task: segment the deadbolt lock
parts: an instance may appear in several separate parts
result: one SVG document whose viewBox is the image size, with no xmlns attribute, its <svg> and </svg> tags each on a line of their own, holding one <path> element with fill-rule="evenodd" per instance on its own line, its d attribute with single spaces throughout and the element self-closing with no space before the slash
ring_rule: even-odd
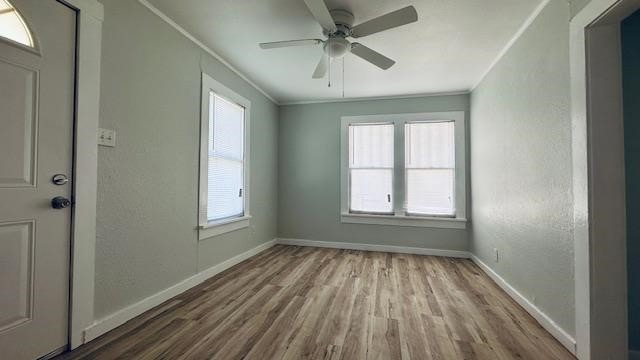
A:
<svg viewBox="0 0 640 360">
<path fill-rule="evenodd" d="M 69 180 L 66 175 L 62 174 L 57 174 L 52 177 L 52 182 L 56 185 L 62 185 L 66 184 Z"/>
</svg>

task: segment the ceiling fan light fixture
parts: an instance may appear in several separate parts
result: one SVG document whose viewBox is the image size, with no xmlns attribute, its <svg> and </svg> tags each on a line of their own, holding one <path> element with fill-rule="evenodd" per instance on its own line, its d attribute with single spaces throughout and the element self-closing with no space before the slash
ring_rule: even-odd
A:
<svg viewBox="0 0 640 360">
<path fill-rule="evenodd" d="M 350 42 L 342 37 L 333 37 L 328 39 L 325 43 L 324 48 L 325 53 L 334 59 L 340 58 L 346 55 L 350 50 L 351 46 Z"/>
</svg>

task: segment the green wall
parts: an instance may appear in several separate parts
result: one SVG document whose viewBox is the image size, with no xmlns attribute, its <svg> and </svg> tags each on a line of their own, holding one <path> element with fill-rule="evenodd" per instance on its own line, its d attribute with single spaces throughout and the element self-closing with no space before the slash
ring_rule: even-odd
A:
<svg viewBox="0 0 640 360">
<path fill-rule="evenodd" d="M 637 11 L 623 22 L 621 27 L 624 116 L 626 177 L 627 217 L 627 241 L 628 290 L 629 324 L 629 348 L 640 351 L 640 224 L 637 220 L 640 216 L 640 189 L 638 185 L 640 181 L 640 11 Z"/>
<path fill-rule="evenodd" d="M 469 112 L 469 95 L 448 96 L 345 102 L 283 106 L 280 111 L 279 144 L 279 171 L 278 234 L 280 238 L 287 238 L 339 242 L 359 243 L 453 250 L 467 250 L 467 230 L 352 224 L 340 223 L 340 116 L 448 111 L 461 110 Z"/>
<path fill-rule="evenodd" d="M 569 31 L 570 7 L 565 0 L 551 0 L 538 16 L 471 94 L 471 135 L 472 225 L 470 240 L 471 251 L 571 336 L 575 335 L 572 169 L 570 94 Z M 499 261 L 495 261 L 494 248 L 500 252 Z"/>
<path fill-rule="evenodd" d="M 276 237 L 278 107 L 247 83 L 136 1 L 126 0 L 103 1 L 104 9 L 100 127 L 117 130 L 117 147 L 111 148 L 99 147 L 99 163 L 95 291 L 95 317 L 99 319 L 169 287 L 197 273 Z M 201 70 L 251 101 L 251 202 L 252 214 L 251 227 L 198 242 L 197 229 L 198 170 Z"/>
</svg>

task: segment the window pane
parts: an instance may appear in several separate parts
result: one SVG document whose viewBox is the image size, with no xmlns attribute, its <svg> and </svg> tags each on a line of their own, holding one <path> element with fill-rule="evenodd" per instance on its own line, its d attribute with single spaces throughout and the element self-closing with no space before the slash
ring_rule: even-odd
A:
<svg viewBox="0 0 640 360">
<path fill-rule="evenodd" d="M 407 212 L 410 214 L 435 215 L 446 215 L 451 216 L 455 214 L 454 190 L 454 178 L 455 174 L 453 169 L 407 169 Z"/>
<path fill-rule="evenodd" d="M 373 124 L 369 125 L 349 125 L 349 168 L 393 168 L 394 154 L 393 148 L 394 144 L 394 124 Z"/>
<path fill-rule="evenodd" d="M 210 147 L 216 156 L 239 160 L 243 160 L 244 136 L 244 108 L 238 105 L 228 101 L 221 97 L 214 95 L 214 106 L 213 117 L 210 121 L 210 126 L 213 137 Z"/>
<path fill-rule="evenodd" d="M 221 158 L 209 157 L 208 180 L 208 189 L 207 210 L 208 220 L 215 220 L 244 214 L 243 213 L 243 198 L 240 193 L 243 186 L 243 162 Z"/>
<path fill-rule="evenodd" d="M 33 47 L 33 42 L 32 37 L 24 21 L 12 5 L 7 0 L 0 0 L 0 36 L 4 37 L 27 46 Z"/>
<path fill-rule="evenodd" d="M 405 139 L 406 153 L 405 160 L 407 168 L 455 168 L 454 122 L 449 121 L 447 122 L 439 122 L 409 123 L 405 125 Z"/>
<path fill-rule="evenodd" d="M 210 93 L 209 146 L 207 215 L 208 221 L 243 215 L 244 211 L 244 203 L 242 194 L 244 183 L 243 179 L 244 153 L 244 108 L 215 94 Z"/>
<path fill-rule="evenodd" d="M 393 169 L 352 169 L 350 172 L 350 210 L 356 212 L 381 213 L 393 213 L 392 183 Z"/>
</svg>

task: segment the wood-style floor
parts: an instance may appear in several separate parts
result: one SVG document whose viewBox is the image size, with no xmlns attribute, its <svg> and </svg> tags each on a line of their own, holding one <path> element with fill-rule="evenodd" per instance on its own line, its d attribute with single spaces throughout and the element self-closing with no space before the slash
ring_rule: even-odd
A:
<svg viewBox="0 0 640 360">
<path fill-rule="evenodd" d="M 118 328 L 60 358 L 68 359 L 389 359 L 574 359 L 571 355 L 471 261 L 463 259 L 278 245 L 245 261 L 130 321 Z"/>
</svg>

